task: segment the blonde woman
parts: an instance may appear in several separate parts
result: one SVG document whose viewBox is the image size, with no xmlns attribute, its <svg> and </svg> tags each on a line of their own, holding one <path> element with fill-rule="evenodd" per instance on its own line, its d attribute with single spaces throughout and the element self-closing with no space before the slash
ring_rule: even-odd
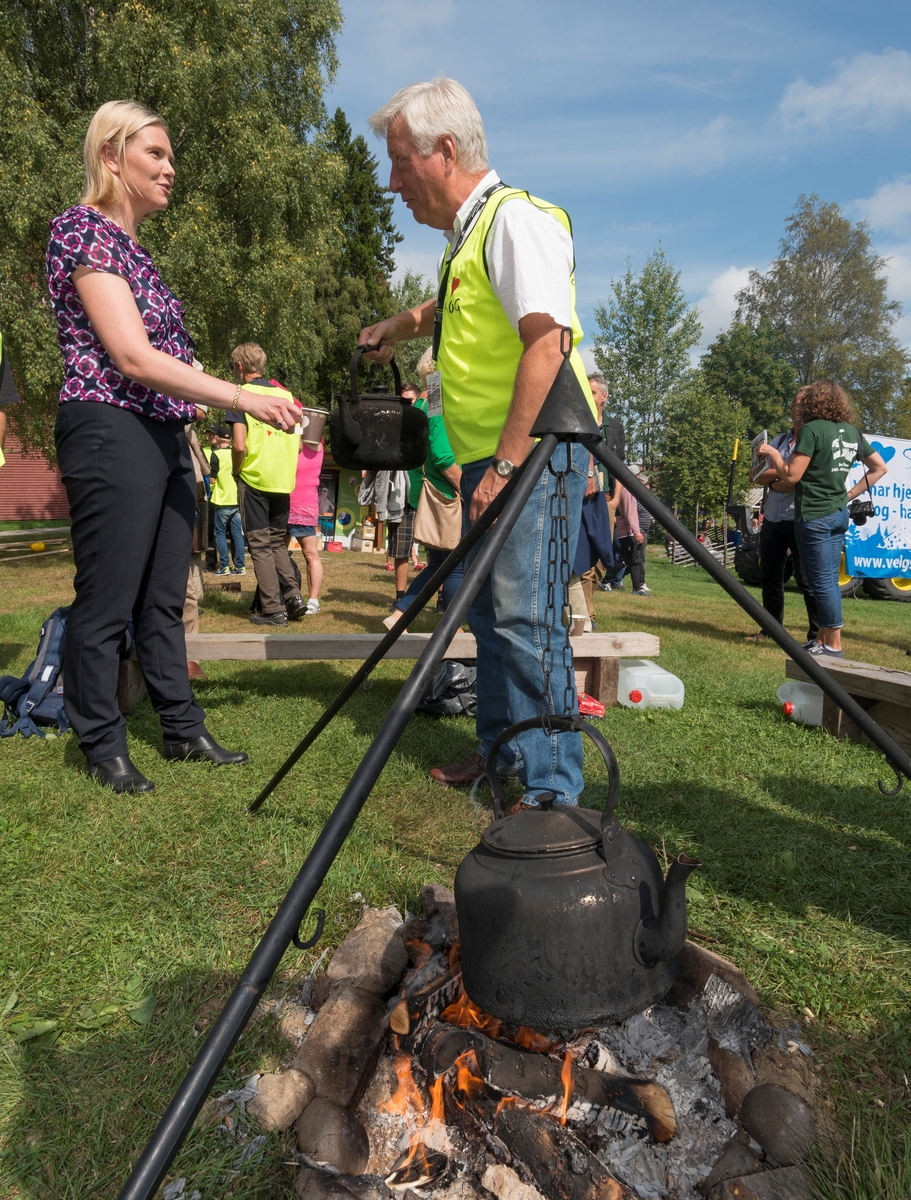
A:
<svg viewBox="0 0 911 1200">
<path fill-rule="evenodd" d="M 140 221 L 167 207 L 176 172 L 167 128 L 161 117 L 141 104 L 112 100 L 95 112 L 84 142 L 86 189 L 80 203 L 53 219 L 45 264 L 65 373 L 55 432 L 57 454 L 70 505 L 76 574 L 67 635 L 65 705 L 91 775 L 117 792 L 150 792 L 154 786 L 129 760 L 123 716 L 115 703 L 119 652 L 131 613 L 140 665 L 161 723 L 165 758 L 226 764 L 246 761 L 246 754 L 224 750 L 210 736 L 188 682 L 182 615 L 189 567 L 195 509 L 195 479 L 183 426 L 196 418 L 195 404 L 250 414 L 280 430 L 293 428 L 297 414 L 291 402 L 257 395 L 193 369 L 194 345 L 184 326 L 182 306 L 161 279 L 153 260 L 137 241 Z"/>
</svg>

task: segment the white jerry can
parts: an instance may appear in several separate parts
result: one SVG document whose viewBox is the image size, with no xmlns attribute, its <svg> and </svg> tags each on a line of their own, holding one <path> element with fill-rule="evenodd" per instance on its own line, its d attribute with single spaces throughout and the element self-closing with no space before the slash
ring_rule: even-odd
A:
<svg viewBox="0 0 911 1200">
<path fill-rule="evenodd" d="M 806 681 L 788 680 L 777 689 L 776 695 L 784 715 L 795 722 L 813 726 L 821 726 L 823 715 L 823 692 L 818 686 Z"/>
<path fill-rule="evenodd" d="M 620 659 L 618 702 L 626 707 L 641 708 L 682 708 L 684 701 L 684 685 L 680 679 L 652 661 L 644 659 Z"/>
</svg>

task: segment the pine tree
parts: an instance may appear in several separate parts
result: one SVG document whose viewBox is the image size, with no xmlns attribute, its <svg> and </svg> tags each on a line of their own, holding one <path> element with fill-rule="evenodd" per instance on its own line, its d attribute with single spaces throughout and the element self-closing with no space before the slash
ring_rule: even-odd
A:
<svg viewBox="0 0 911 1200">
<path fill-rule="evenodd" d="M 394 272 L 394 246 L 403 239 L 394 226 L 392 199 L 377 179 L 378 163 L 362 135 L 353 136 L 344 112 L 337 108 L 332 121 L 328 146 L 342 169 L 331 199 L 333 224 L 337 234 L 337 253 L 323 264 L 317 288 L 323 356 L 318 371 L 318 390 L 324 404 L 340 386 L 347 388 L 347 371 L 361 329 L 396 310 L 388 280 Z"/>
</svg>

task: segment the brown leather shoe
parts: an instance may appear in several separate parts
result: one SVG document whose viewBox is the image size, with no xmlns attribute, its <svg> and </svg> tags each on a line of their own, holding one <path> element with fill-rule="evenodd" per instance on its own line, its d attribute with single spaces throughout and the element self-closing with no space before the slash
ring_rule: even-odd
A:
<svg viewBox="0 0 911 1200">
<path fill-rule="evenodd" d="M 190 660 L 189 659 L 187 664 L 188 670 L 188 676 L 190 680 L 205 681 L 207 677 L 198 662 Z"/>
<path fill-rule="evenodd" d="M 459 763 L 441 767 L 432 768 L 429 773 L 430 780 L 449 787 L 468 787 L 487 775 L 487 761 L 479 751 L 475 751 Z M 515 778 L 518 773 L 516 768 L 500 769 L 499 774 L 507 778 Z"/>
</svg>

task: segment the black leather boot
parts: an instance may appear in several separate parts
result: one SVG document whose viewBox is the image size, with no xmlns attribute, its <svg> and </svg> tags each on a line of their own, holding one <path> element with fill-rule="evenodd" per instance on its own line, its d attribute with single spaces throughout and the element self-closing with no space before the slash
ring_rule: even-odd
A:
<svg viewBox="0 0 911 1200">
<path fill-rule="evenodd" d="M 248 755 L 243 752 L 232 752 L 218 745 L 208 733 L 190 741 L 163 744 L 163 758 L 181 761 L 204 761 L 219 765 L 234 765 L 248 762 Z"/>
<path fill-rule="evenodd" d="M 88 765 L 88 774 L 117 793 L 146 793 L 154 791 L 155 785 L 138 770 L 127 755 L 120 756 Z"/>
</svg>

